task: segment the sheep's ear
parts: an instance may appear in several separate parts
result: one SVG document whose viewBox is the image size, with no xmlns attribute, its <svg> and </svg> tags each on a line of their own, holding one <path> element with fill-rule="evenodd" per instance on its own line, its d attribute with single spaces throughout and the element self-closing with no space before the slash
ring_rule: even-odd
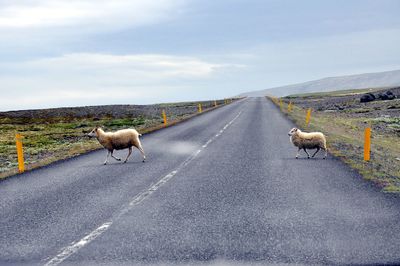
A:
<svg viewBox="0 0 400 266">
<path fill-rule="evenodd" d="M 298 131 L 298 128 L 295 128 L 294 130 L 295 132 Z"/>
</svg>

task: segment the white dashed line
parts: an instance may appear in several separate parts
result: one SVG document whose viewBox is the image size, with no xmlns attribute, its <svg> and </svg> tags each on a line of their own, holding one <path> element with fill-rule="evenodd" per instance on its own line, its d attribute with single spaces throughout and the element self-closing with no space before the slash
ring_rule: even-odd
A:
<svg viewBox="0 0 400 266">
<path fill-rule="evenodd" d="M 93 231 L 88 235 L 83 238 L 79 241 L 75 243 L 73 243 L 69 246 L 65 248 L 62 252 L 52 259 L 47 263 L 44 265 L 57 265 L 61 263 L 67 258 L 92 241 L 104 232 L 110 227 L 112 223 L 108 222 L 109 223 L 105 223 L 95 230 Z"/>
<path fill-rule="evenodd" d="M 201 148 L 195 152 L 190 156 L 175 170 L 171 172 L 162 178 L 156 183 L 146 190 L 134 197 L 127 207 L 123 208 L 118 214 L 114 216 L 112 220 L 105 223 L 77 242 L 74 242 L 70 245 L 66 247 L 57 255 L 46 263 L 45 266 L 53 266 L 58 265 L 68 258 L 70 256 L 75 253 L 105 232 L 106 232 L 113 223 L 116 220 L 120 217 L 125 214 L 135 206 L 139 204 L 166 183 L 177 174 L 180 170 L 186 166 L 198 156 L 201 152 L 205 148 L 219 137 L 228 127 L 234 123 L 237 118 L 241 115 L 242 111 L 240 111 L 238 115 L 221 129 L 218 134 L 217 134 L 206 142 Z"/>
</svg>

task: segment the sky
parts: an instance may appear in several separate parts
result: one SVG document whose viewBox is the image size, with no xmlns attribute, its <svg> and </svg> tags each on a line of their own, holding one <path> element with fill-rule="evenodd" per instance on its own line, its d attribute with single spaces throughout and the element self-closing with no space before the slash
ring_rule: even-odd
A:
<svg viewBox="0 0 400 266">
<path fill-rule="evenodd" d="M 113 104 L 145 104 L 165 102 L 208 100 L 234 96 L 246 91 L 259 90 L 328 77 L 400 69 L 400 0 L 179 0 L 0 0 L 0 111 L 70 106 Z"/>
</svg>

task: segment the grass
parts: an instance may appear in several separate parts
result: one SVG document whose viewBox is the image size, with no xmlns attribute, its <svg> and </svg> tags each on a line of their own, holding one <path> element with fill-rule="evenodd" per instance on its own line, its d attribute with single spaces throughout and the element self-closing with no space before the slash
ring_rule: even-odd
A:
<svg viewBox="0 0 400 266">
<path fill-rule="evenodd" d="M 23 143 L 25 163 L 25 167 L 28 171 L 57 161 L 69 158 L 94 150 L 102 148 L 97 140 L 87 138 L 86 134 L 92 130 L 95 126 L 102 126 L 108 131 L 113 131 L 124 128 L 135 128 L 141 133 L 146 133 L 163 128 L 164 126 L 161 115 L 154 117 L 154 112 L 146 115 L 117 118 L 106 116 L 100 118 L 86 117 L 80 118 L 69 116 L 46 119 L 37 119 L 17 117 L 18 118 L 6 117 L 0 118 L 0 161 L 0 179 L 16 174 L 18 165 L 17 160 L 15 137 L 15 133 L 20 133 L 23 137 Z M 197 114 L 197 103 L 170 103 L 166 104 L 157 105 L 157 108 L 166 108 L 168 115 L 168 126 L 173 125 L 179 122 L 190 118 Z M 214 109 L 213 102 L 202 102 L 205 111 Z M 218 106 L 222 106 L 224 101 L 218 101 Z"/>
<path fill-rule="evenodd" d="M 396 193 L 400 193 L 400 145 L 399 136 L 389 130 L 379 130 L 379 127 L 384 123 L 390 128 L 398 129 L 400 126 L 400 118 L 389 118 L 381 117 L 377 118 L 353 117 L 339 113 L 330 113 L 313 110 L 310 124 L 305 127 L 305 120 L 306 108 L 301 108 L 297 106 L 293 106 L 293 111 L 288 114 L 287 107 L 290 98 L 286 98 L 283 105 L 282 112 L 286 114 L 298 127 L 307 131 L 320 131 L 327 135 L 328 149 L 334 155 L 340 158 L 351 167 L 355 169 L 366 179 L 378 184 L 384 192 Z M 365 162 L 363 158 L 364 144 L 364 129 L 368 126 L 372 127 L 371 161 Z M 275 105 L 279 106 L 279 103 L 275 101 Z"/>
<path fill-rule="evenodd" d="M 377 91 L 384 89 L 382 88 L 366 88 L 364 89 L 355 89 L 343 90 L 339 90 L 324 92 L 307 93 L 297 94 L 295 94 L 284 97 L 289 99 L 292 98 L 300 98 L 298 97 L 305 98 L 312 98 L 323 97 L 342 96 L 351 95 L 368 93 L 372 92 L 373 93 Z"/>
</svg>

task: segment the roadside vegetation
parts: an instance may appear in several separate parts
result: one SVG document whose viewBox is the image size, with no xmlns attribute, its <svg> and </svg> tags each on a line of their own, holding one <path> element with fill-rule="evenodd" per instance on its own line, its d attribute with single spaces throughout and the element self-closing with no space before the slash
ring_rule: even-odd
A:
<svg viewBox="0 0 400 266">
<path fill-rule="evenodd" d="M 375 94 L 389 90 L 361 90 L 341 91 L 326 93 L 295 95 L 282 98 L 283 103 L 282 111 L 304 131 L 320 131 L 327 135 L 328 148 L 330 152 L 358 171 L 364 178 L 372 181 L 380 186 L 386 192 L 400 192 L 400 88 L 390 89 L 398 98 L 388 101 L 378 100 L 366 103 L 360 103 L 360 98 L 363 93 L 370 92 Z M 366 127 L 371 127 L 372 131 L 371 146 L 371 161 L 365 162 L 363 158 L 364 146 L 364 131 Z M 310 124 L 305 126 L 305 117 L 308 108 L 312 109 Z M 289 113 L 287 107 L 289 102 L 293 102 L 293 110 Z M 275 101 L 279 108 L 280 103 Z"/>
<path fill-rule="evenodd" d="M 163 120 L 161 113 L 165 109 L 168 119 L 168 125 L 172 125 L 196 115 L 198 111 L 198 104 L 202 103 L 203 111 L 214 109 L 214 100 L 205 102 L 194 102 L 150 105 L 139 106 L 135 105 L 97 106 L 89 107 L 63 108 L 6 112 L 0 112 L 0 179 L 17 173 L 18 166 L 15 139 L 16 132 L 23 136 L 23 143 L 25 162 L 25 168 L 28 170 L 49 164 L 56 161 L 69 158 L 94 150 L 101 148 L 97 140 L 90 139 L 85 135 L 96 126 L 101 126 L 107 131 L 112 131 L 120 129 L 134 127 L 141 133 L 147 133 L 164 127 Z M 220 106 L 224 104 L 224 100 L 220 100 L 216 102 Z"/>
</svg>

